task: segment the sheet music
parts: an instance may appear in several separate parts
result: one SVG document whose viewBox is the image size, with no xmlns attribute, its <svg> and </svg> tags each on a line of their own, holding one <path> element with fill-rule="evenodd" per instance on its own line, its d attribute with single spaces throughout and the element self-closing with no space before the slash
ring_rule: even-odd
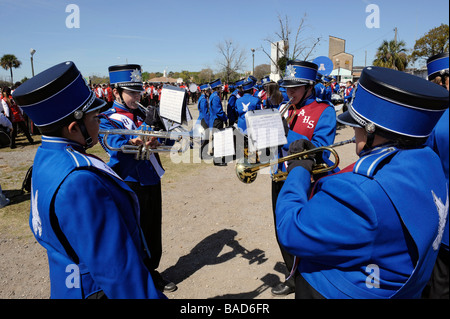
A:
<svg viewBox="0 0 450 319">
<path fill-rule="evenodd" d="M 165 85 L 162 90 L 161 94 L 160 109 L 160 116 L 178 123 L 182 124 L 182 114 L 184 105 L 185 95 L 185 90 L 172 86 Z"/>
<path fill-rule="evenodd" d="M 253 148 L 253 151 L 277 146 L 286 144 L 287 142 L 281 117 L 281 115 L 277 109 L 266 109 L 262 110 L 250 111 L 246 113 L 247 129 L 249 139 L 254 143 L 249 143 L 249 147 Z"/>
<path fill-rule="evenodd" d="M 227 129 L 213 133 L 213 137 L 214 157 L 218 157 L 231 156 L 235 154 L 233 134 L 233 129 L 231 128 L 227 128 Z"/>
</svg>

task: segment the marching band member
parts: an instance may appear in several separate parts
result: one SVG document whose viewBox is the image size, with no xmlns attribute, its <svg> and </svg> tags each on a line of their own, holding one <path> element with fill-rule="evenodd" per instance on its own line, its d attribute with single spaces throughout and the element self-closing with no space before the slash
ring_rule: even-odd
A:
<svg viewBox="0 0 450 319">
<path fill-rule="evenodd" d="M 275 82 L 271 80 L 269 74 L 261 79 L 261 83 L 262 89 L 259 93 L 258 96 L 262 102 L 266 101 L 267 97 L 267 85 L 271 83 L 273 83 Z"/>
<path fill-rule="evenodd" d="M 162 206 L 161 181 L 164 171 L 157 153 L 151 155 L 150 160 L 136 160 L 134 154 L 126 154 L 122 152 L 112 151 L 104 147 L 111 157 L 108 164 L 128 185 L 136 194 L 139 200 L 140 208 L 140 221 L 148 249 L 151 256 L 148 266 L 158 289 L 162 291 L 173 291 L 177 288 L 175 284 L 164 279 L 157 270 L 161 259 L 162 251 L 161 235 L 162 229 Z M 133 130 L 140 129 L 143 124 L 154 126 L 158 122 L 154 112 L 148 111 L 146 115 L 140 110 L 138 104 L 143 88 L 140 65 L 132 64 L 109 66 L 110 83 L 114 86 L 113 92 L 115 99 L 113 106 L 100 116 L 100 129 L 105 130 L 124 129 Z M 142 139 L 131 135 L 110 134 L 107 143 L 115 148 L 120 148 L 123 144 L 142 145 Z M 158 141 L 151 141 L 149 146 L 156 146 Z M 102 134 L 99 141 L 104 144 Z"/>
<path fill-rule="evenodd" d="M 279 89 L 279 85 L 275 82 L 271 82 L 265 85 L 265 89 L 267 92 L 267 97 L 263 102 L 263 107 L 264 109 L 269 108 L 275 108 L 279 109 L 280 105 L 284 102 L 284 98 L 282 94 Z"/>
<path fill-rule="evenodd" d="M 196 126 L 201 126 L 202 130 L 209 132 L 209 115 L 210 117 L 209 110 L 209 102 L 210 88 L 209 84 L 204 84 L 200 86 L 201 95 L 198 101 L 199 116 L 197 120 Z M 209 137 L 205 136 L 201 143 L 200 150 L 200 158 L 203 158 L 203 150 L 209 140 Z"/>
<path fill-rule="evenodd" d="M 333 95 L 334 94 L 339 94 L 340 90 L 340 87 L 338 83 L 337 84 L 337 80 L 336 76 L 333 76 L 331 82 L 332 80 L 331 86 Z"/>
<path fill-rule="evenodd" d="M 228 126 L 233 126 L 236 122 L 238 118 L 238 116 L 236 106 L 236 100 L 243 96 L 242 89 L 242 85 L 246 79 L 242 79 L 238 81 L 235 84 L 236 89 L 232 92 L 228 100 L 227 104 L 227 108 Z"/>
<path fill-rule="evenodd" d="M 430 277 L 438 252 L 449 207 L 448 184 L 438 157 L 429 147 L 423 147 L 424 142 L 448 105 L 449 97 L 446 90 L 418 77 L 394 70 L 377 67 L 368 67 L 363 70 L 353 103 L 349 105 L 349 110 L 338 117 L 339 122 L 354 127 L 356 140 L 356 152 L 359 156 L 359 160 L 337 174 L 324 177 L 310 189 L 311 170 L 314 164 L 313 159 L 295 160 L 288 162 L 289 174 L 279 195 L 276 210 L 276 225 L 281 244 L 292 254 L 297 256 L 296 287 L 296 298 L 372 298 L 419 298 L 424 287 Z M 291 145 L 290 151 L 295 152 L 310 148 L 309 141 L 299 140 Z"/>
<path fill-rule="evenodd" d="M 436 299 L 449 299 L 449 220 L 447 219 L 441 245 L 433 272 L 430 280 L 422 296 L 423 298 Z M 441 160 L 448 185 L 449 177 L 449 109 L 447 109 L 435 127 L 426 144 L 432 148 L 437 153 Z M 439 76 L 438 84 L 449 90 L 449 54 L 446 52 L 431 57 L 427 60 L 428 80 L 435 82 Z"/>
<path fill-rule="evenodd" d="M 209 127 L 212 132 L 216 130 L 223 130 L 224 126 L 228 119 L 226 114 L 224 113 L 222 104 L 221 99 L 221 92 L 222 84 L 220 79 L 217 79 L 209 84 L 213 92 L 210 97 L 210 110 Z M 226 158 L 222 158 L 219 162 L 214 161 L 214 165 L 219 166 L 226 166 L 225 159 Z M 210 142 L 211 148 L 213 143 Z M 214 135 L 210 132 L 210 136 Z"/>
<path fill-rule="evenodd" d="M 64 62 L 46 70 L 27 81 L 14 91 L 14 98 L 43 134 L 42 144 L 37 150 L 33 167 L 30 226 L 36 239 L 47 251 L 49 264 L 52 298 L 163 298 L 163 294 L 156 290 L 150 273 L 143 262 L 148 256 L 145 252 L 138 219 L 139 213 L 139 205 L 135 195 L 117 174 L 108 167 L 102 160 L 86 153 L 86 149 L 97 143 L 99 126 L 98 113 L 105 104 L 89 88 L 73 62 Z"/>
<path fill-rule="evenodd" d="M 237 100 L 236 104 L 236 108 L 238 113 L 238 119 L 237 124 L 238 128 L 243 134 L 247 134 L 247 127 L 246 120 L 245 116 L 248 111 L 257 110 L 261 110 L 261 101 L 259 98 L 252 95 L 254 86 L 254 81 L 249 78 L 244 82 L 242 86 L 243 96 Z"/>
<path fill-rule="evenodd" d="M 204 84 L 200 86 L 201 94 L 200 99 L 199 97 L 198 104 L 199 116 L 197 120 L 197 125 L 200 124 L 204 129 L 208 129 L 209 117 L 209 102 L 208 100 L 210 92 L 210 88 L 209 84 Z"/>
<path fill-rule="evenodd" d="M 326 94 L 326 89 L 323 83 L 322 82 L 323 77 L 322 75 L 318 73 L 316 77 L 316 85 L 314 86 L 315 92 L 315 96 L 320 99 L 323 100 L 325 100 Z"/>
<path fill-rule="evenodd" d="M 289 98 L 293 98 L 292 103 L 293 107 L 287 113 L 288 118 L 292 119 L 288 124 L 289 128 L 287 136 L 288 143 L 282 147 L 282 156 L 286 156 L 290 145 L 293 141 L 301 139 L 307 139 L 316 147 L 325 146 L 334 143 L 336 128 L 336 115 L 334 107 L 328 102 L 316 98 L 314 94 L 314 87 L 317 75 L 318 66 L 313 63 L 305 61 L 291 61 L 287 63 L 286 73 L 281 86 L 286 88 Z M 277 295 L 286 295 L 295 291 L 295 282 L 292 278 L 272 288 L 272 294 Z M 276 182 L 272 181 L 272 202 L 274 217 L 278 194 L 284 182 Z M 285 263 L 288 269 L 292 269 L 294 256 L 287 252 L 276 237 Z M 281 163 L 278 169 L 286 171 L 286 165 Z M 324 161 L 328 160 L 324 154 Z"/>
<path fill-rule="evenodd" d="M 325 100 L 329 102 L 331 102 L 331 98 L 333 93 L 332 91 L 331 82 L 331 77 L 327 76 L 324 77 L 325 83 L 325 95 L 323 100 Z"/>
<path fill-rule="evenodd" d="M 348 105 L 352 102 L 353 96 L 354 87 L 352 82 L 351 81 L 347 81 L 345 85 L 347 85 L 346 86 L 344 90 L 344 103 L 343 110 L 344 112 L 348 110 Z"/>
</svg>

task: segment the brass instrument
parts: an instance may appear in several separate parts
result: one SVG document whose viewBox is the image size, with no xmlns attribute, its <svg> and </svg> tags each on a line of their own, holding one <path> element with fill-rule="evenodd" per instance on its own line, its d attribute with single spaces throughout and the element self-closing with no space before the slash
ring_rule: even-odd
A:
<svg viewBox="0 0 450 319">
<path fill-rule="evenodd" d="M 281 117 L 283 118 L 286 112 L 288 112 L 291 107 L 294 106 L 294 107 L 296 106 L 291 104 L 293 98 L 294 97 L 290 98 L 288 102 L 284 105 L 283 109 L 280 110 Z M 289 123 L 295 115 L 295 111 L 291 116 L 286 119 L 286 122 Z"/>
<path fill-rule="evenodd" d="M 274 165 L 287 161 L 295 159 L 304 159 L 312 155 L 326 151 L 329 151 L 335 158 L 334 164 L 331 167 L 324 163 L 319 163 L 314 165 L 311 174 L 317 174 L 324 173 L 332 170 L 338 167 L 339 163 L 339 157 L 337 153 L 333 148 L 336 147 L 355 142 L 355 137 L 344 141 L 335 143 L 329 146 L 325 146 L 312 149 L 289 155 L 271 162 L 254 164 L 250 164 L 245 158 L 238 161 L 235 168 L 237 177 L 244 183 L 249 184 L 255 181 L 257 176 L 257 173 L 260 169 Z M 287 172 L 280 172 L 273 176 L 273 181 L 281 181 L 286 179 L 288 174 Z"/>
<path fill-rule="evenodd" d="M 291 103 L 293 99 L 293 98 L 294 97 L 290 98 L 288 102 L 284 105 L 282 110 L 280 110 L 280 113 L 283 118 L 284 115 L 289 109 L 292 105 L 291 104 Z"/>
<path fill-rule="evenodd" d="M 146 144 L 154 138 L 158 138 L 174 140 L 178 142 L 185 138 L 193 138 L 193 132 L 157 131 L 153 131 L 144 127 L 143 129 L 137 130 L 120 129 L 106 130 L 99 130 L 99 134 L 104 134 L 103 138 L 102 145 L 112 151 L 122 152 L 128 154 L 135 154 L 135 158 L 138 160 L 149 160 L 152 153 L 163 152 L 175 152 L 179 151 L 184 152 L 190 147 L 190 142 L 180 150 L 174 149 L 173 146 L 168 146 L 162 145 L 157 148 L 153 149 L 146 145 Z M 128 145 L 130 144 L 123 145 L 119 148 L 115 148 L 109 145 L 107 141 L 108 136 L 112 134 L 134 136 L 140 137 L 143 142 L 142 145 Z"/>
</svg>

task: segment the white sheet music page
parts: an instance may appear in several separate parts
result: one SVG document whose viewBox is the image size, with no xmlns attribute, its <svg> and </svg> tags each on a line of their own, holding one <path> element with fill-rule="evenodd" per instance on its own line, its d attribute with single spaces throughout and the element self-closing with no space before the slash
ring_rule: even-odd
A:
<svg viewBox="0 0 450 319">
<path fill-rule="evenodd" d="M 161 91 L 160 112 L 160 116 L 173 121 L 181 124 L 182 120 L 182 116 L 183 106 L 185 94 L 185 90 L 172 86 L 165 85 Z"/>
<path fill-rule="evenodd" d="M 262 110 L 250 111 L 246 113 L 247 129 L 249 139 L 253 142 L 248 145 L 253 145 L 256 150 L 259 150 L 286 144 L 287 142 L 281 117 L 281 115 L 277 109 L 266 109 Z"/>
<path fill-rule="evenodd" d="M 220 131 L 214 132 L 213 137 L 214 157 L 218 157 L 231 156 L 235 154 L 233 134 L 233 129 L 231 128 L 227 128 L 227 129 Z"/>
</svg>

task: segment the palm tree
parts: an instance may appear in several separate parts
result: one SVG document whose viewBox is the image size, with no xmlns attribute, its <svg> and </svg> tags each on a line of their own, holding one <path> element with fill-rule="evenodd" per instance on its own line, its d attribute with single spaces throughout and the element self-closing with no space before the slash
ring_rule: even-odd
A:
<svg viewBox="0 0 450 319">
<path fill-rule="evenodd" d="M 401 71 L 405 71 L 408 61 L 405 45 L 406 45 L 404 41 L 398 41 L 392 40 L 390 41 L 384 40 L 380 47 L 378 49 L 376 54 L 376 58 L 373 62 L 373 65 L 382 67 L 389 68 Z"/>
<path fill-rule="evenodd" d="M 1 67 L 7 70 L 9 69 L 11 73 L 11 83 L 14 83 L 13 79 L 13 75 L 12 68 L 19 68 L 22 63 L 22 62 L 18 60 L 16 56 L 11 54 L 6 54 L 0 59 L 0 63 Z"/>
</svg>

